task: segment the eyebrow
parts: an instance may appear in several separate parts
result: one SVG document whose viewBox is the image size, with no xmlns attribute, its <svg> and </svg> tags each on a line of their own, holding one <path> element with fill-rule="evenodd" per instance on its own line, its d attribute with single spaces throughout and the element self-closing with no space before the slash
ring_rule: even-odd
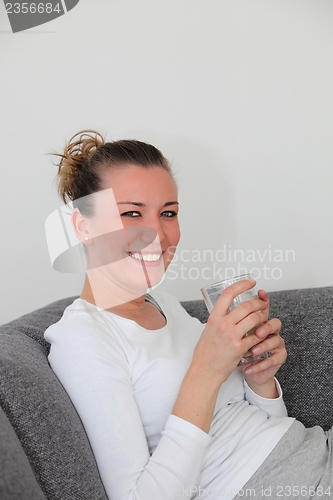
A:
<svg viewBox="0 0 333 500">
<path fill-rule="evenodd" d="M 140 207 L 144 207 L 146 206 L 144 203 L 131 201 L 125 201 L 121 202 L 118 202 L 117 205 L 124 205 L 122 204 L 128 205 L 132 205 Z M 171 202 L 167 202 L 163 205 L 164 207 L 174 205 L 179 205 L 179 202 L 177 201 L 169 201 Z"/>
</svg>

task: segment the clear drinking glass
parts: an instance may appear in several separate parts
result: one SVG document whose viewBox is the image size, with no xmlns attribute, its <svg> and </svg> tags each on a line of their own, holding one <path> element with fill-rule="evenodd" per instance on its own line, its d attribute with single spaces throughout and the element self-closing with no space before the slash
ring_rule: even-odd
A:
<svg viewBox="0 0 333 500">
<path fill-rule="evenodd" d="M 253 279 L 252 274 L 244 274 L 209 285 L 201 289 L 207 309 L 210 313 L 215 305 L 223 290 L 234 283 L 242 280 Z M 227 312 L 231 312 L 236 307 L 245 301 L 254 299 L 258 297 L 256 286 L 253 286 L 251 289 L 247 290 L 235 297 Z M 252 353 L 249 351 L 244 354 L 238 365 L 242 365 L 261 360 L 271 356 L 269 351 L 253 357 Z M 257 325 L 243 336 L 248 336 L 255 333 L 256 329 L 261 325 Z"/>
</svg>

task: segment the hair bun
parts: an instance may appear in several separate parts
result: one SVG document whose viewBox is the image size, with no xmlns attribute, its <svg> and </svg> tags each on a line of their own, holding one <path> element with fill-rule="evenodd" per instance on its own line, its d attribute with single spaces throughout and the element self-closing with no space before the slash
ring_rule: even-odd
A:
<svg viewBox="0 0 333 500">
<path fill-rule="evenodd" d="M 83 130 L 74 135 L 68 142 L 64 150 L 64 154 L 56 154 L 60 159 L 59 163 L 55 163 L 58 167 L 58 180 L 59 178 L 58 190 L 61 197 L 65 203 L 76 198 L 75 187 L 76 182 L 83 170 L 87 161 L 91 158 L 99 147 L 105 145 L 105 139 L 99 132 L 92 130 Z"/>
</svg>

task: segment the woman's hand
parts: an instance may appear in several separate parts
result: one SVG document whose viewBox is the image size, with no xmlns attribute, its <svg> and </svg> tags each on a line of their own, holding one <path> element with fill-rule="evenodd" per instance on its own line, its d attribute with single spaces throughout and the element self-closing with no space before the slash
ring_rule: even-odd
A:
<svg viewBox="0 0 333 500">
<path fill-rule="evenodd" d="M 209 431 L 218 393 L 221 386 L 229 377 L 245 353 L 257 346 L 261 352 L 272 350 L 272 357 L 243 368 L 245 377 L 251 389 L 262 397 L 271 398 L 279 397 L 275 386 L 274 375 L 285 359 L 286 355 L 283 341 L 279 335 L 281 324 L 277 319 L 268 320 L 269 301 L 266 292 L 259 291 L 258 298 L 244 302 L 238 306 L 229 313 L 228 311 L 235 297 L 255 285 L 255 280 L 242 280 L 226 288 L 219 298 L 209 317 L 206 325 L 194 350 L 192 362 L 184 378 L 172 412 L 175 415 L 194 424 L 206 432 Z M 260 324 L 254 335 L 245 336 L 245 334 Z"/>
<path fill-rule="evenodd" d="M 242 280 L 232 285 L 223 291 L 209 317 L 206 325 L 194 350 L 192 362 L 184 378 L 172 412 L 175 415 L 194 424 L 206 432 L 209 431 L 218 393 L 222 383 L 226 381 L 239 362 L 244 353 L 263 340 L 255 335 L 244 337 L 246 333 L 259 324 L 266 322 L 268 316 L 267 309 L 268 305 L 266 301 L 259 298 L 244 302 L 228 314 L 228 310 L 234 298 L 241 293 L 255 285 L 255 280 Z"/>
<path fill-rule="evenodd" d="M 255 334 L 257 338 L 261 340 L 260 343 L 253 347 L 250 351 L 256 356 L 268 351 L 270 351 L 272 356 L 261 361 L 242 367 L 246 381 L 253 391 L 259 395 L 264 397 L 273 398 L 278 397 L 274 379 L 274 376 L 285 361 L 287 357 L 284 340 L 280 337 L 281 323 L 277 318 L 273 318 L 262 325 L 257 329 Z M 267 293 L 260 289 L 258 296 L 268 304 L 266 312 L 268 313 L 269 307 L 269 301 Z"/>
<path fill-rule="evenodd" d="M 268 299 L 267 294 L 262 295 L 266 300 L 259 298 L 247 301 L 238 306 L 229 313 L 228 312 L 234 298 L 241 293 L 249 289 L 255 285 L 255 280 L 242 280 L 230 286 L 223 291 L 209 317 L 205 328 L 195 349 L 192 363 L 196 369 L 202 370 L 205 374 L 221 385 L 229 376 L 238 364 L 243 354 L 262 341 L 263 337 L 252 335 L 244 337 L 244 335 L 259 324 L 266 323 L 268 318 Z"/>
</svg>

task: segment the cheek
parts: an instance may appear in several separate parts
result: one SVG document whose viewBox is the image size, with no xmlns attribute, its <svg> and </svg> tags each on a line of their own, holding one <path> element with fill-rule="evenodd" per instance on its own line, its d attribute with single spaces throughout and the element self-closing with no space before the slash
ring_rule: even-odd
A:
<svg viewBox="0 0 333 500">
<path fill-rule="evenodd" d="M 178 224 L 176 225 L 178 226 L 174 228 L 173 235 L 173 245 L 177 245 L 180 239 L 180 228 Z"/>
<path fill-rule="evenodd" d="M 171 230 L 168 239 L 169 246 L 168 251 L 168 259 L 166 259 L 170 262 L 172 260 L 176 250 L 176 248 L 179 242 L 180 238 L 180 230 L 178 224 L 176 228 L 175 226 L 172 231 Z"/>
</svg>

